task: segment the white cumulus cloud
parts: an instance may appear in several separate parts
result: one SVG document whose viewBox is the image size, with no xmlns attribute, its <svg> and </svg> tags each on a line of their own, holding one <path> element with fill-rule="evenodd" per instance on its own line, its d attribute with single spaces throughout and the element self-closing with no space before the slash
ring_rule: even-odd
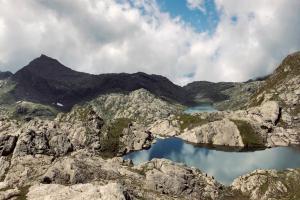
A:
<svg viewBox="0 0 300 200">
<path fill-rule="evenodd" d="M 192 9 L 195 10 L 193 9 L 198 9 L 203 12 L 205 12 L 205 10 L 204 6 L 205 0 L 187 0 L 187 4 L 188 8 Z"/>
<path fill-rule="evenodd" d="M 300 49 L 300 1 L 296 0 L 253 0 L 249 1 L 229 0 L 216 0 L 215 3 L 220 14 L 220 20 L 214 32 L 196 32 L 194 28 L 184 22 L 180 17 L 172 18 L 169 13 L 161 11 L 155 0 L 51 0 L 0 0 L 0 70 L 10 70 L 14 72 L 42 53 L 58 59 L 63 63 L 73 69 L 91 73 L 132 72 L 140 71 L 164 75 L 180 85 L 192 81 L 199 80 L 222 81 L 242 81 L 271 72 L 287 54 Z M 202 6 L 203 1 L 188 1 L 196 4 L 188 4 Z"/>
</svg>

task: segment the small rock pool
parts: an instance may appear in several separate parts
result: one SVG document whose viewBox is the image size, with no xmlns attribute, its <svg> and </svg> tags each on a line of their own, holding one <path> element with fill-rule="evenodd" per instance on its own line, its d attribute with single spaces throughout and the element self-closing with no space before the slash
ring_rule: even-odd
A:
<svg viewBox="0 0 300 200">
<path fill-rule="evenodd" d="M 280 147 L 256 151 L 248 152 L 234 151 L 227 149 L 218 150 L 216 149 L 192 145 L 178 138 L 167 138 L 165 139 L 157 139 L 156 143 L 152 145 L 150 149 L 130 153 L 124 156 L 125 159 L 131 159 L 135 165 L 144 162 L 148 161 L 154 158 L 165 158 L 177 162 L 183 163 L 190 167 L 192 166 L 197 168 L 211 176 L 214 176 L 216 180 L 228 186 L 233 180 L 239 176 L 250 172 L 256 169 L 278 169 L 295 168 L 300 167 L 300 148 L 286 147 Z"/>
<path fill-rule="evenodd" d="M 201 112 L 213 112 L 218 111 L 209 103 L 203 103 L 201 104 L 200 104 L 196 106 L 192 107 L 188 107 L 184 112 L 184 113 L 189 114 L 191 114 Z"/>
</svg>

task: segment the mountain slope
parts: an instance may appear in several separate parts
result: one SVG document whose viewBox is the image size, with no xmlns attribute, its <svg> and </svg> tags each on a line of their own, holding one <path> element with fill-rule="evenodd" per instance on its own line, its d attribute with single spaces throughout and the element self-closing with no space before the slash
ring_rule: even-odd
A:
<svg viewBox="0 0 300 200">
<path fill-rule="evenodd" d="M 264 83 L 257 92 L 253 95 L 248 104 L 247 107 L 257 106 L 267 101 L 274 100 L 279 102 L 281 109 L 281 117 L 280 124 L 285 127 L 299 127 L 300 121 L 300 58 L 300 52 L 296 52 L 286 57 L 275 71 L 266 79 Z"/>
<path fill-rule="evenodd" d="M 217 83 L 205 81 L 198 81 L 190 83 L 183 88 L 189 93 L 189 98 L 197 102 L 208 102 L 213 103 L 215 108 L 219 110 L 234 110 L 238 109 L 242 106 L 249 101 L 250 97 L 256 92 L 263 81 L 255 81 L 251 80 L 246 82 L 241 83 L 235 82 L 219 82 Z"/>
<path fill-rule="evenodd" d="M 178 102 L 182 104 L 187 104 L 190 102 L 185 99 L 187 93 L 183 88 L 174 84 L 165 77 L 157 75 L 150 75 L 140 72 L 132 74 L 123 73 L 119 74 L 108 74 L 94 75 L 75 71 L 63 65 L 56 60 L 41 54 L 40 57 L 32 61 L 26 66 L 17 72 L 12 76 L 12 80 L 16 82 L 16 86 L 13 92 L 14 96 L 18 99 L 24 99 L 30 101 L 46 104 L 55 104 L 61 106 L 63 109 L 68 110 L 75 104 L 87 100 L 89 100 L 99 95 L 114 92 L 128 92 L 143 88 L 162 98 Z"/>
<path fill-rule="evenodd" d="M 189 93 L 190 97 L 195 99 L 197 101 L 202 101 L 217 102 L 226 100 L 230 97 L 220 92 L 233 87 L 236 85 L 232 82 L 224 82 L 216 83 L 205 81 L 196 81 L 189 84 L 183 87 Z"/>
</svg>

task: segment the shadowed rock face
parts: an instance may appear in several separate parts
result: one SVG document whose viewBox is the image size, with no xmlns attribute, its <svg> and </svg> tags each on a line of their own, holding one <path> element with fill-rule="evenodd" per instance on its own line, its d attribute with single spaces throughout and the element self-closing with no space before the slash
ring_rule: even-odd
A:
<svg viewBox="0 0 300 200">
<path fill-rule="evenodd" d="M 150 75 L 140 72 L 132 74 L 120 73 L 122 74 L 108 74 L 94 75 L 75 71 L 63 65 L 56 60 L 41 54 L 40 57 L 32 61 L 26 66 L 14 74 L 12 78 L 17 84 L 15 89 L 13 92 L 17 99 L 25 99 L 30 101 L 48 104 L 62 104 L 61 109 L 69 110 L 74 104 L 91 99 L 99 95 L 114 92 L 129 92 L 138 89 L 143 88 L 160 97 L 184 104 L 190 103 L 186 99 L 186 91 L 181 87 L 174 84 L 165 77 L 157 75 Z"/>
<path fill-rule="evenodd" d="M 224 82 L 216 83 L 205 81 L 196 81 L 189 84 L 183 87 L 187 90 L 191 98 L 195 98 L 196 100 L 203 101 L 207 101 L 216 102 L 223 101 L 229 99 L 229 96 L 222 93 L 225 90 L 231 88 L 235 86 L 235 83 L 231 82 Z"/>
</svg>

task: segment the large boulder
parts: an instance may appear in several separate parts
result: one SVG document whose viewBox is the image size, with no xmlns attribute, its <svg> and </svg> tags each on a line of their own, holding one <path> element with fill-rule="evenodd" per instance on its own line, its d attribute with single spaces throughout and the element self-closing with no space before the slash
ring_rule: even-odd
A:
<svg viewBox="0 0 300 200">
<path fill-rule="evenodd" d="M 208 123 L 198 127 L 196 127 L 190 130 L 186 130 L 179 136 L 178 137 L 189 142 L 195 143 L 210 144 L 217 145 L 236 146 L 240 146 L 240 147 L 244 146 L 240 133 L 237 126 L 236 127 L 235 123 L 225 118 L 225 119 Z"/>
<path fill-rule="evenodd" d="M 277 102 L 275 101 L 270 101 L 263 103 L 261 106 L 257 107 L 256 107 L 249 109 L 248 114 L 250 114 L 258 116 L 262 121 L 271 123 L 275 125 L 275 121 L 276 123 L 279 117 L 280 109 L 280 108 Z"/>
<path fill-rule="evenodd" d="M 168 136 L 170 137 L 178 135 L 180 132 L 179 123 L 177 120 L 161 119 L 154 122 L 154 123 L 150 125 L 148 130 L 152 133 L 156 135 L 163 136 Z"/>
</svg>

